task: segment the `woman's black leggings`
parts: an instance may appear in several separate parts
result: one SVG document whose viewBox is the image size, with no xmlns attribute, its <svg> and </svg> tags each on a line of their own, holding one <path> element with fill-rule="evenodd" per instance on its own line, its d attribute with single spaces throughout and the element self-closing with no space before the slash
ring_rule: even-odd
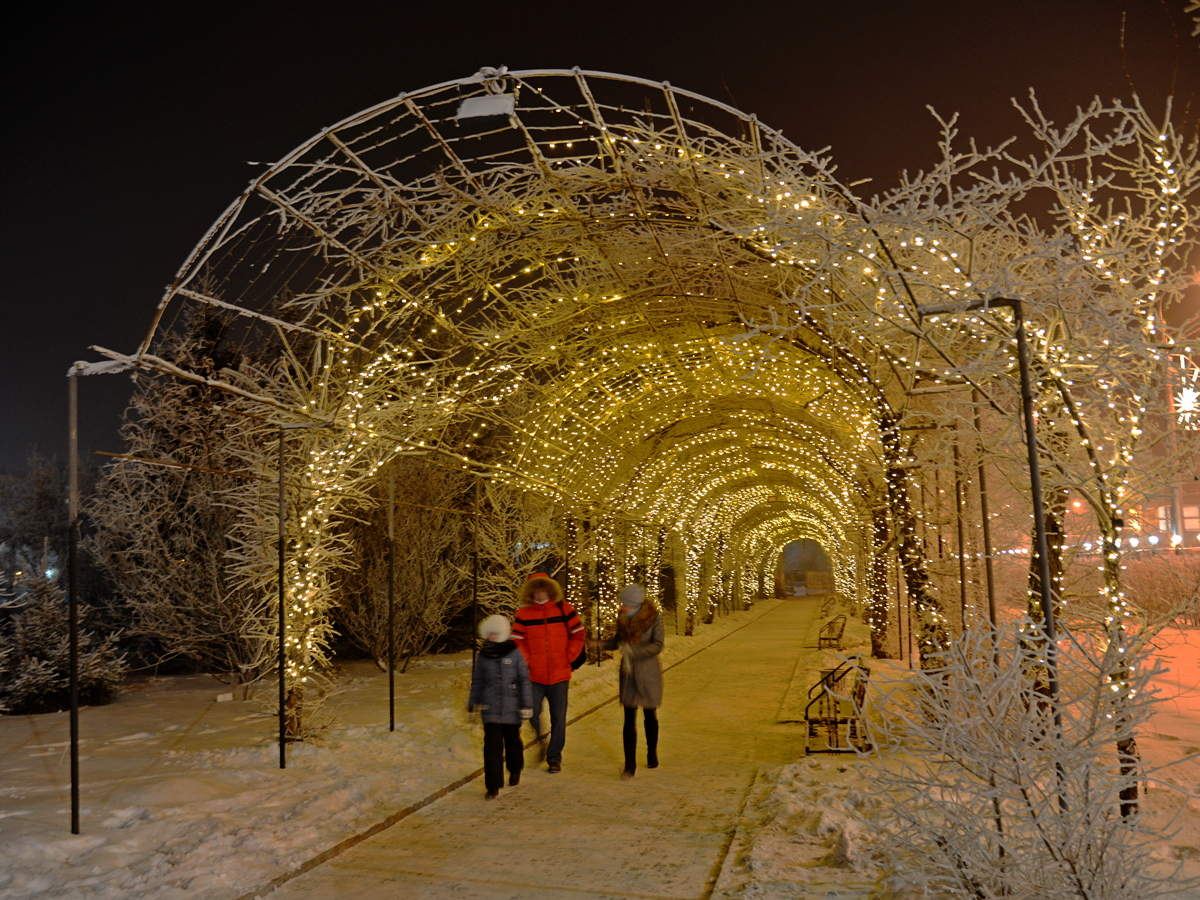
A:
<svg viewBox="0 0 1200 900">
<path fill-rule="evenodd" d="M 636 772 L 637 727 L 636 720 L 637 707 L 624 706 L 623 744 L 625 761 L 624 766 L 625 771 L 631 773 Z M 646 707 L 643 711 L 643 719 L 647 748 L 647 766 L 652 769 L 658 766 L 657 749 L 659 726 L 656 709 Z"/>
</svg>

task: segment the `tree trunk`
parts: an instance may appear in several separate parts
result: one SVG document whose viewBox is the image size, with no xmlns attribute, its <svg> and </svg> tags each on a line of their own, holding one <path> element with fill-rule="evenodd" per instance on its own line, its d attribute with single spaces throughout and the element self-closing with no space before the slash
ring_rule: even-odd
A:
<svg viewBox="0 0 1200 900">
<path fill-rule="evenodd" d="M 876 658 L 888 658 L 892 655 L 888 650 L 889 601 L 887 586 L 887 572 L 888 566 L 887 553 L 888 533 L 886 508 L 880 507 L 872 510 L 872 536 L 867 578 L 868 582 L 868 609 L 867 620 L 870 630 L 872 656 Z"/>
<path fill-rule="evenodd" d="M 301 690 L 296 688 L 289 688 L 285 705 L 285 741 L 302 741 L 301 717 L 303 696 Z"/>
<path fill-rule="evenodd" d="M 1116 747 L 1120 774 L 1128 783 L 1120 792 L 1120 815 L 1127 820 L 1137 815 L 1139 794 L 1137 779 L 1140 758 L 1135 735 L 1124 711 L 1125 696 L 1123 690 L 1118 690 L 1115 699 L 1114 730 L 1117 736 Z M 1109 640 L 1119 647 L 1124 645 L 1125 635 L 1122 622 L 1123 612 L 1121 608 L 1120 562 L 1116 544 L 1117 534 L 1115 527 L 1105 533 L 1102 540 L 1105 590 L 1108 601 L 1108 621 Z M 1126 685 L 1130 674 L 1128 668 L 1122 666 L 1112 676 L 1114 682 L 1122 686 Z"/>
<path fill-rule="evenodd" d="M 907 471 L 902 465 L 904 458 L 897 421 L 889 410 L 880 415 L 880 432 L 883 451 L 888 504 L 897 530 L 898 550 L 906 591 L 917 614 L 917 645 L 922 668 L 937 668 L 943 664 L 943 653 L 949 644 L 943 613 L 939 602 L 932 594 L 917 530 L 917 522 L 909 497 L 909 480 Z"/>
</svg>

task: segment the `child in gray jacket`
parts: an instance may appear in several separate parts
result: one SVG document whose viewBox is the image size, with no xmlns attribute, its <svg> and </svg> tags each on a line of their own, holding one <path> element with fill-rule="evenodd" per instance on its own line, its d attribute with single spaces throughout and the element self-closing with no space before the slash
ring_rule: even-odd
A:
<svg viewBox="0 0 1200 900">
<path fill-rule="evenodd" d="M 520 736 L 521 722 L 532 715 L 532 690 L 527 663 L 511 637 L 511 623 L 504 615 L 487 616 L 479 625 L 479 634 L 483 641 L 472 676 L 469 704 L 470 709 L 481 711 L 484 733 L 483 752 L 486 799 L 496 799 L 503 781 L 505 767 L 509 773 L 508 786 L 518 785 L 523 765 L 523 748 Z"/>
</svg>

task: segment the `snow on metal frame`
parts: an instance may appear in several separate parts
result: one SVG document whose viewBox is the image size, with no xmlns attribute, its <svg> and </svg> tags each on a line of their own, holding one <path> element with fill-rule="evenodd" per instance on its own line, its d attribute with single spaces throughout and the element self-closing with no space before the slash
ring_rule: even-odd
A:
<svg viewBox="0 0 1200 900">
<path fill-rule="evenodd" d="M 327 140 L 335 140 L 340 132 L 376 119 L 380 116 L 403 106 L 411 107 L 416 101 L 423 101 L 448 91 L 493 83 L 498 77 L 525 80 L 552 77 L 575 79 L 606 79 L 675 94 L 720 111 L 744 122 L 755 132 L 760 131 L 782 146 L 790 146 L 782 134 L 760 123 L 756 117 L 714 99 L 661 82 L 621 74 L 579 69 L 540 69 L 509 72 L 505 67 L 496 68 L 487 67 L 470 76 L 441 82 L 418 90 L 403 92 L 393 98 L 367 108 L 323 129 L 282 157 L 251 182 L 217 219 L 185 259 L 177 275 L 160 300 L 147 332 L 139 345 L 136 355 L 146 352 L 151 345 L 168 307 L 220 244 L 230 236 L 233 225 L 259 187 L 278 173 L 297 163 L 305 154 Z M 797 155 L 806 155 L 796 147 Z"/>
</svg>

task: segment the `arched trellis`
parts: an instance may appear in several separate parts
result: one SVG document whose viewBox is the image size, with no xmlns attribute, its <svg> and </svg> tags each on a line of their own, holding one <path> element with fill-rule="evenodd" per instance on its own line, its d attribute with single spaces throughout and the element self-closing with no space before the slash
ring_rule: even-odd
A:
<svg viewBox="0 0 1200 900">
<path fill-rule="evenodd" d="M 1001 411 L 1013 357 L 990 314 L 923 323 L 920 307 L 1016 292 L 1060 310 L 1064 260 L 1027 252 L 1040 238 L 1003 219 L 1005 184 L 975 188 L 970 209 L 946 187 L 958 164 L 868 203 L 856 197 L 820 154 L 807 153 L 745 113 L 672 86 L 592 71 L 487 71 L 403 95 L 322 131 L 255 179 L 202 240 L 167 291 L 142 345 L 127 360 L 184 377 L 199 377 L 157 353 L 178 314 L 201 308 L 225 317 L 248 362 L 218 381 L 240 407 L 290 423 L 329 423 L 333 429 L 297 431 L 288 453 L 307 490 L 288 532 L 287 606 L 290 674 L 303 680 L 321 661 L 334 573 L 346 553 L 338 522 L 366 503 L 376 473 L 397 453 L 429 454 L 481 476 L 519 486 L 566 508 L 602 509 L 671 530 L 684 546 L 688 574 L 716 548 L 736 566 L 759 566 L 789 538 L 831 533 L 863 544 L 879 502 L 889 507 L 927 653 L 945 641 L 942 617 L 916 542 L 903 419 L 915 381 L 957 380 L 973 385 L 984 402 Z M 246 491 L 236 564 L 244 582 L 268 591 L 274 577 L 264 524 L 274 519 L 273 497 Z M 1070 273 L 1088 291 L 1113 273 L 1093 264 L 1102 248 L 1090 202 L 1062 188 L 1061 196 L 1083 210 L 1072 225 L 1088 238 Z M 1105 288 L 1119 301 L 1147 296 L 1147 283 L 1110 279 Z M 265 476 L 273 462 L 255 451 L 254 427 L 248 426 L 247 466 Z M 1134 126 L 1119 125 L 1101 154 L 1139 140 Z M 1164 291 L 1163 253 L 1149 248 L 1152 291 Z M 838 584 L 849 585 L 853 554 L 835 550 Z M 1137 251 L 1176 241 L 1160 228 Z M 1070 158 L 1068 142 L 1059 142 L 1045 169 Z M 779 491 L 754 490 L 778 475 Z M 737 426 L 718 436 L 720 420 Z"/>
</svg>

